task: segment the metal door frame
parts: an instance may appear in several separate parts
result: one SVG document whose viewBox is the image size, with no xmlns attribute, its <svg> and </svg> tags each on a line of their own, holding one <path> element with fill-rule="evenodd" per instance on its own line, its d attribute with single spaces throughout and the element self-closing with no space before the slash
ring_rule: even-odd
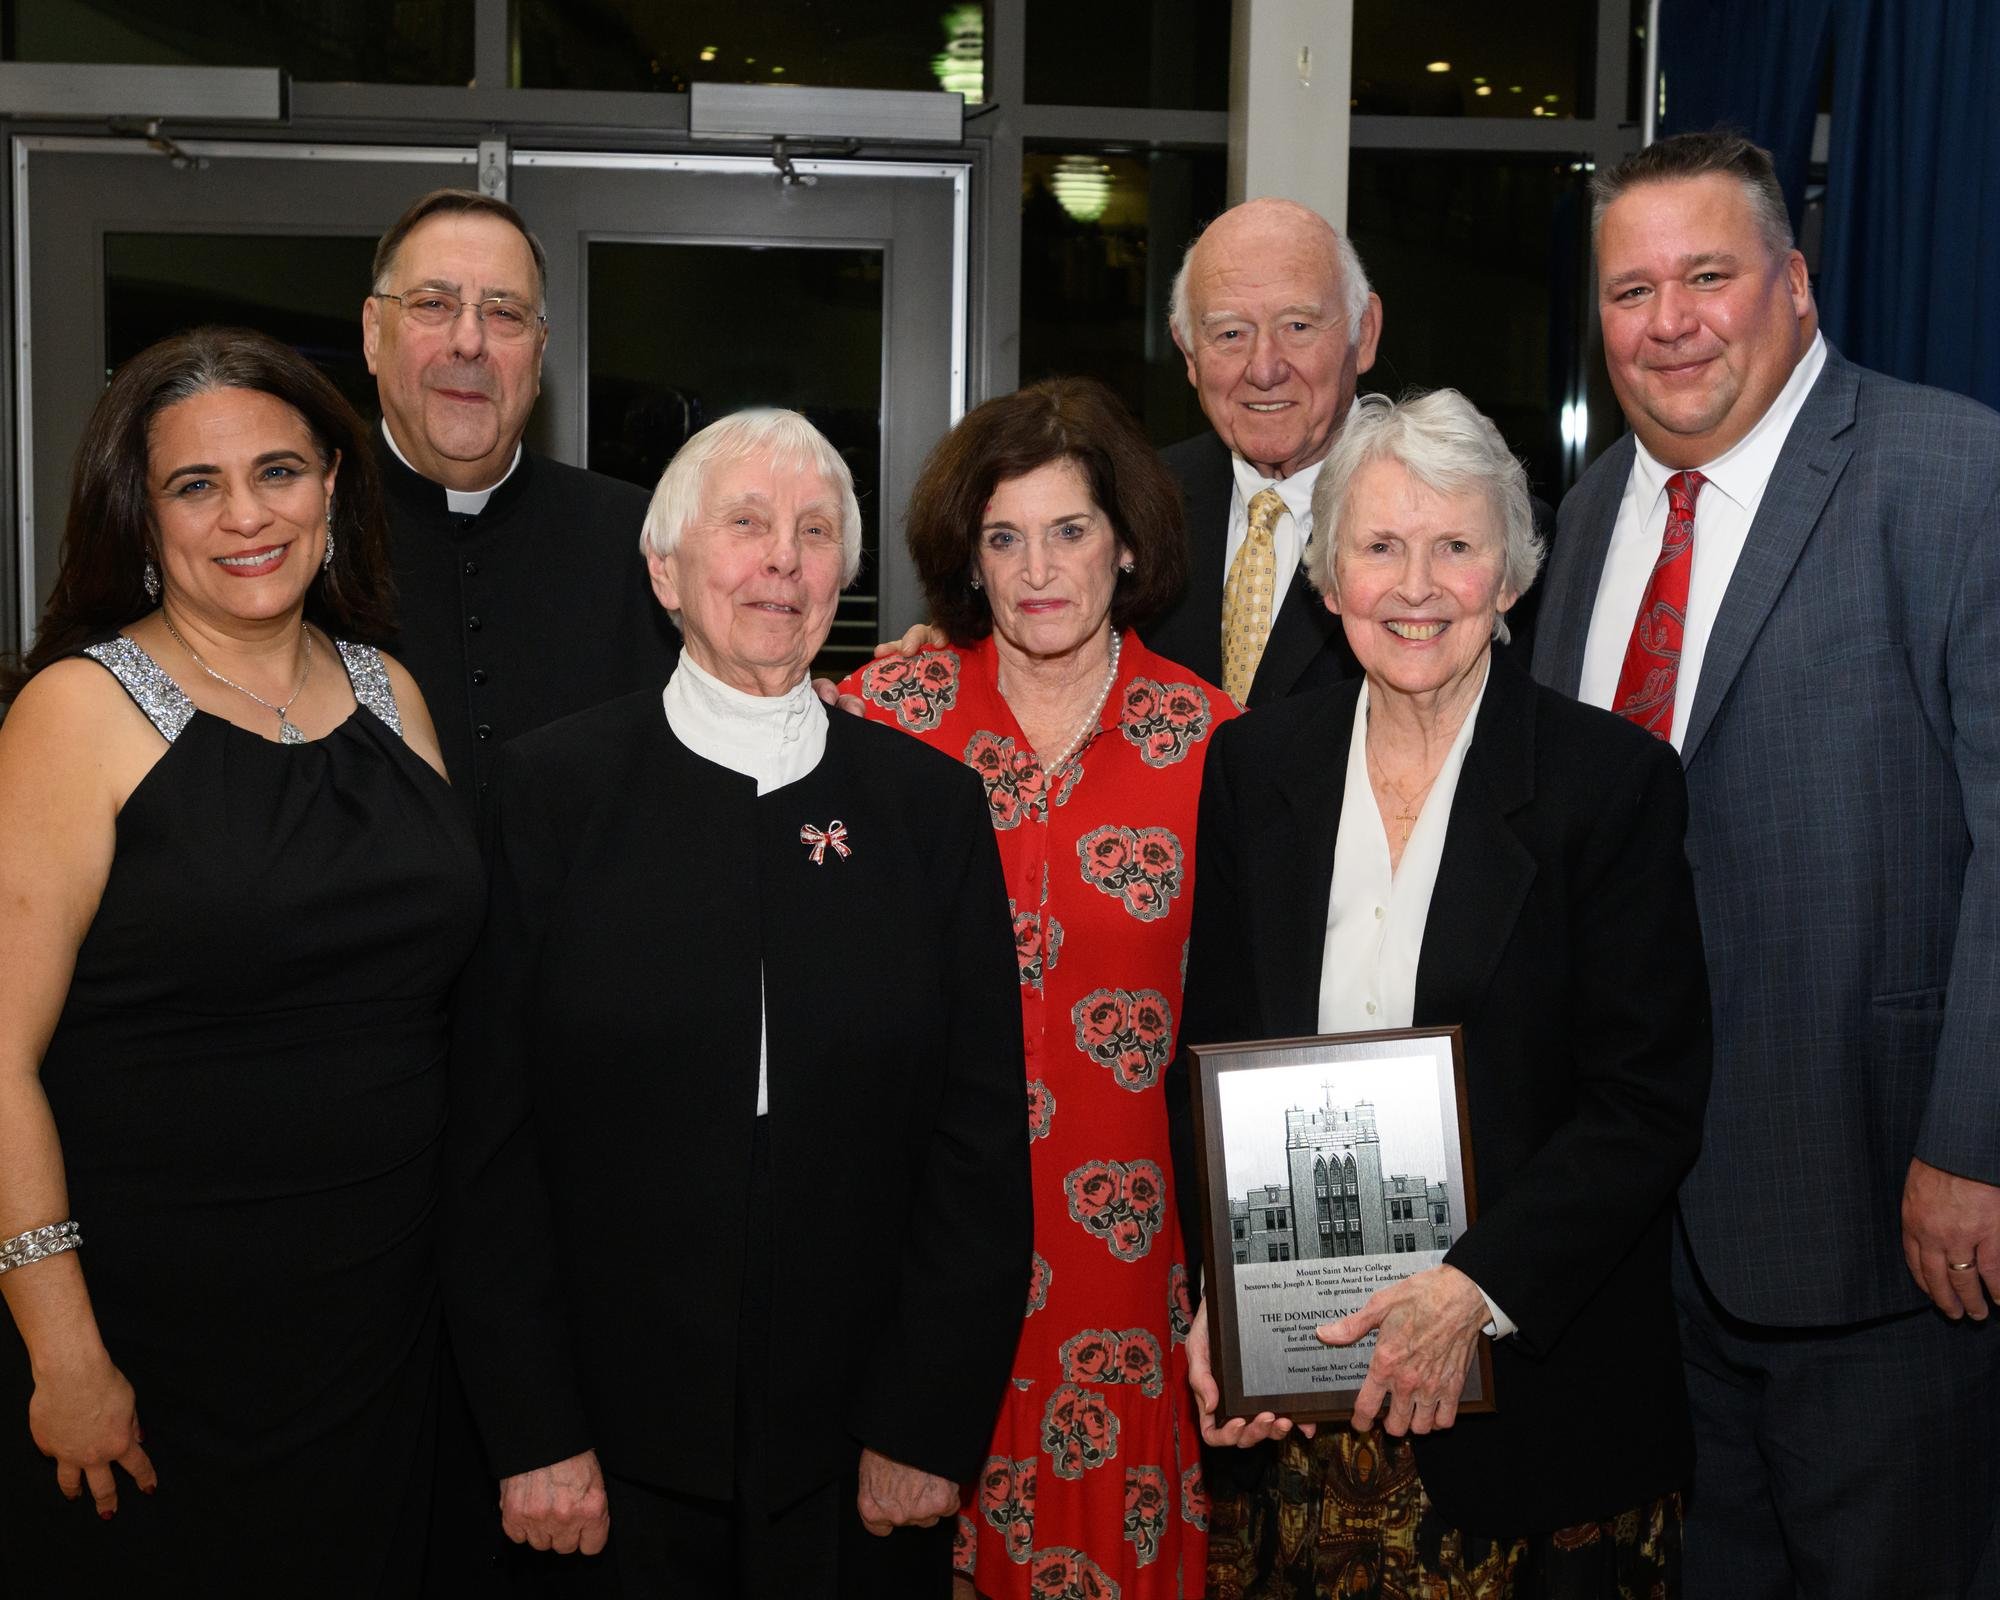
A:
<svg viewBox="0 0 2000 1600">
<path fill-rule="evenodd" d="M 169 154 L 128 138 L 17 134 L 12 140 L 14 379 L 16 512 L 14 526 L 19 641 L 25 651 L 39 617 L 36 565 L 35 476 L 32 391 L 33 365 L 31 242 L 32 156 L 41 153 L 147 157 L 170 161 Z M 477 167 L 478 145 L 360 145 L 266 141 L 189 140 L 176 147 L 192 158 L 332 161 Z"/>
<path fill-rule="evenodd" d="M 31 234 L 34 155 L 43 154 L 173 157 L 132 138 L 23 134 L 12 136 L 12 310 L 15 324 L 13 392 L 16 513 L 13 522 L 18 638 L 25 650 L 39 617 L 35 496 Z M 795 161 L 795 172 L 811 178 L 949 182 L 952 235 L 950 247 L 951 321 L 948 343 L 948 426 L 957 423 L 968 405 L 971 271 L 970 207 L 973 161 L 828 158 Z M 384 144 L 202 139 L 181 141 L 175 148 L 190 158 L 440 165 L 478 169 L 479 144 Z M 534 149 L 510 152 L 512 168 L 548 170 L 659 171 L 779 178 L 768 157 L 748 155 L 680 155 L 639 151 Z M 891 554 L 890 519 L 886 505 L 879 523 L 883 549 L 883 617 L 889 615 Z M 886 306 L 882 399 L 886 411 L 889 391 Z M 801 239 L 802 247 L 825 246 L 828 239 Z M 886 463 L 889 445 L 886 417 L 882 443 Z M 776 245 L 778 239 L 766 237 L 742 242 Z M 579 395 L 579 418 L 588 399 Z"/>
</svg>

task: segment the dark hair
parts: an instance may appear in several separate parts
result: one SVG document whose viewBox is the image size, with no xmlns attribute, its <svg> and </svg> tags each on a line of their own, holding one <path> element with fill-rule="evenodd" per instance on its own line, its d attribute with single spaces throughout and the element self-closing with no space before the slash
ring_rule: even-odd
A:
<svg viewBox="0 0 2000 1600">
<path fill-rule="evenodd" d="M 1793 247 L 1794 238 L 1785 198 L 1769 153 L 1735 129 L 1675 134 L 1631 154 L 1611 168 L 1592 177 L 1592 239 L 1594 245 L 1604 214 L 1611 204 L 1630 189 L 1642 185 L 1720 175 L 1735 179 L 1744 189 L 1760 231 L 1773 256 L 1782 256 Z"/>
<path fill-rule="evenodd" d="M 1176 598 L 1185 582 L 1188 561 L 1180 490 L 1129 411 L 1105 385 L 1088 377 L 1046 380 L 977 406 L 935 447 L 922 469 L 906 515 L 906 538 L 935 623 L 956 643 L 969 643 L 991 633 L 993 619 L 984 593 L 970 587 L 984 507 L 1000 484 L 1054 462 L 1073 461 L 1084 475 L 1093 498 L 1133 557 L 1134 572 L 1118 578 L 1111 606 L 1111 623 L 1121 629 L 1145 622 Z"/>
<path fill-rule="evenodd" d="M 214 391 L 237 388 L 267 394 L 291 407 L 306 423 L 324 465 L 340 457 L 339 478 L 332 504 L 335 553 L 332 568 L 316 573 L 306 594 L 305 614 L 330 634 L 363 642 L 383 642 L 393 631 L 393 588 L 378 471 L 365 424 L 318 368 L 283 344 L 250 329 L 206 327 L 168 338 L 135 355 L 118 370 L 94 407 L 77 449 L 59 572 L 32 649 L 0 682 L 0 700 L 10 700 L 29 676 L 43 667 L 127 625 L 155 608 L 143 587 L 142 568 L 156 548 L 149 489 L 150 435 L 153 419 L 177 403 Z"/>
<path fill-rule="evenodd" d="M 538 305 L 546 299 L 547 263 L 544 247 L 515 208 L 502 200 L 470 190 L 443 187 L 417 198 L 379 239 L 371 268 L 370 294 L 388 293 L 387 282 L 401 247 L 410 233 L 422 223 L 439 215 L 470 215 L 493 217 L 519 231 L 530 250 L 536 275 L 535 289 Z"/>
</svg>

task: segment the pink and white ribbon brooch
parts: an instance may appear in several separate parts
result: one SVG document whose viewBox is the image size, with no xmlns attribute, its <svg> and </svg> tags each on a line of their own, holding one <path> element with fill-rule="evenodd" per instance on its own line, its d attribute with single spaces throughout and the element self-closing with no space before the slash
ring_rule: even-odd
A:
<svg viewBox="0 0 2000 1600">
<path fill-rule="evenodd" d="M 810 846 L 810 859 L 813 865 L 823 864 L 829 845 L 840 858 L 848 858 L 853 853 L 846 841 L 848 836 L 844 823 L 836 818 L 824 831 L 810 824 L 801 827 L 800 842 Z"/>
</svg>

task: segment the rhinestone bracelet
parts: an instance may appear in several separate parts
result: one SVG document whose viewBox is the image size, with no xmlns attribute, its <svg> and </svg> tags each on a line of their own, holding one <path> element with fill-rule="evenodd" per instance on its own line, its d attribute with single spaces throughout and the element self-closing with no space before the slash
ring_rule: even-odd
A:
<svg viewBox="0 0 2000 1600">
<path fill-rule="evenodd" d="M 78 1248 L 81 1242 L 79 1224 L 72 1220 L 36 1228 L 0 1241 L 0 1274 Z"/>
</svg>

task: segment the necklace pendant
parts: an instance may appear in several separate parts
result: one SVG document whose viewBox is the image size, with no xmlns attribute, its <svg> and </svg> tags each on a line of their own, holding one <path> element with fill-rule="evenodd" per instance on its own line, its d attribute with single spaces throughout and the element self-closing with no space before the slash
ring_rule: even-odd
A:
<svg viewBox="0 0 2000 1600">
<path fill-rule="evenodd" d="M 280 737 L 279 742 L 285 745 L 301 745 L 307 742 L 300 729 L 281 717 L 279 732 Z"/>
</svg>

